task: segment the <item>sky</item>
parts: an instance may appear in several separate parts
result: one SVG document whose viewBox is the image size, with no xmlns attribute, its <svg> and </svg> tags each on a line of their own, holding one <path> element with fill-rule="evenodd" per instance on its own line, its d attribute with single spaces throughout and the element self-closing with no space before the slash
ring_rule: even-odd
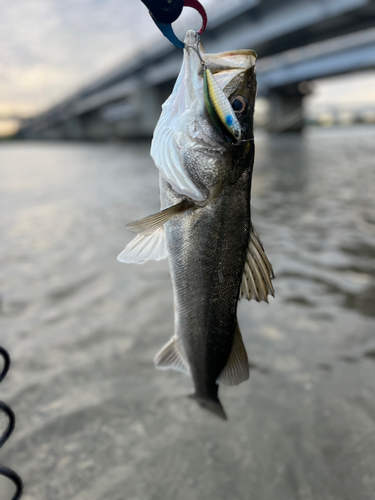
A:
<svg viewBox="0 0 375 500">
<path fill-rule="evenodd" d="M 0 10 L 0 121 L 0 133 L 16 124 L 11 118 L 31 116 L 46 109 L 87 83 L 143 50 L 147 50 L 150 43 L 160 42 L 161 36 L 150 17 L 146 8 L 140 0 L 14 0 L 6 2 L 2 0 Z M 317 102 L 320 107 L 329 101 L 336 102 L 367 101 L 375 103 L 375 72 L 365 74 L 365 79 L 360 75 L 335 78 L 316 83 L 313 97 L 309 99 L 308 105 L 313 108 Z M 182 37 L 186 26 L 200 28 L 200 16 L 191 9 L 186 9 L 175 25 L 177 33 Z M 201 0 L 209 15 L 226 5 L 232 5 L 242 0 Z"/>
</svg>

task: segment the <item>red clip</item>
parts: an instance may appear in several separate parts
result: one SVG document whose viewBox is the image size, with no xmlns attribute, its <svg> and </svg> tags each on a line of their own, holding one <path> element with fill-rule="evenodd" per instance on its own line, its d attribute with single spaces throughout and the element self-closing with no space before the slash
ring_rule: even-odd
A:
<svg viewBox="0 0 375 500">
<path fill-rule="evenodd" d="M 184 0 L 184 6 L 193 8 L 199 12 L 202 18 L 202 26 L 198 33 L 201 34 L 203 33 L 207 25 L 207 16 L 206 12 L 204 8 L 198 0 Z"/>
</svg>

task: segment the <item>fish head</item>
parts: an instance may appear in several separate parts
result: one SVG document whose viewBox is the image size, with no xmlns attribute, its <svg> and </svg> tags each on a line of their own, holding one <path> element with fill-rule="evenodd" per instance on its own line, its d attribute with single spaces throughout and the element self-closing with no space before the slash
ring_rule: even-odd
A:
<svg viewBox="0 0 375 500">
<path fill-rule="evenodd" d="M 243 70 L 245 71 L 234 70 L 227 72 L 233 75 L 230 80 L 223 88 L 223 92 L 228 100 L 233 111 L 240 125 L 241 135 L 239 140 L 234 142 L 236 146 L 240 146 L 246 141 L 253 140 L 253 121 L 255 102 L 257 87 L 255 72 L 255 65 Z M 226 77 L 224 75 L 219 73 L 218 79 Z"/>
<path fill-rule="evenodd" d="M 178 193 L 186 195 L 196 200 L 203 200 L 208 198 L 210 190 L 215 183 L 216 174 L 229 166 L 232 157 L 241 157 L 241 150 L 248 150 L 248 143 L 253 139 L 253 118 L 256 89 L 255 67 L 256 55 L 252 50 L 237 50 L 211 54 L 204 51 L 197 32 L 190 30 L 185 35 L 182 67 L 172 93 L 162 107 L 162 114 L 155 130 L 151 148 L 151 155 L 164 177 Z M 216 104 L 214 116 L 208 105 L 208 98 Z M 207 75 L 210 79 L 207 92 Z"/>
</svg>

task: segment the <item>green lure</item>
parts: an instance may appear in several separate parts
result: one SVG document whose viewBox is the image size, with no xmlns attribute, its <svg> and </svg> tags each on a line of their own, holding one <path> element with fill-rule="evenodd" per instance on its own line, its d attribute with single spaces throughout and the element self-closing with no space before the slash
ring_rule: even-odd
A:
<svg viewBox="0 0 375 500">
<path fill-rule="evenodd" d="M 204 78 L 204 87 L 205 105 L 208 113 L 218 131 L 225 134 L 233 143 L 241 140 L 241 127 L 236 115 L 223 91 L 208 68 L 204 68 L 203 74 Z"/>
</svg>

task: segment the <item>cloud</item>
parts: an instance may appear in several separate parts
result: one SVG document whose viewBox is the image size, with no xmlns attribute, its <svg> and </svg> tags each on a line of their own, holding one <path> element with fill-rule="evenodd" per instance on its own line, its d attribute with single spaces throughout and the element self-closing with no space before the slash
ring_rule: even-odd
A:
<svg viewBox="0 0 375 500">
<path fill-rule="evenodd" d="M 124 61 L 147 49 L 152 43 L 167 43 L 156 28 L 141 0 L 17 0 L 2 4 L 0 22 L 0 113 L 30 115 L 47 108 Z M 375 100 L 374 93 L 370 87 L 375 88 L 374 79 L 365 92 L 354 90 L 362 85 L 360 79 L 355 82 L 355 88 L 349 84 L 338 94 L 331 90 L 324 91 L 324 82 L 317 86 L 316 97 L 320 103 L 339 96 L 341 100 L 359 100 L 363 98 Z M 188 26 L 200 27 L 200 16 L 191 9 L 185 9 L 183 14 L 175 26 L 178 35 L 182 36 Z M 210 17 L 222 7 L 229 6 L 242 0 L 202 0 Z"/>
<path fill-rule="evenodd" d="M 33 103 L 35 110 L 51 105 L 55 101 L 74 91 L 79 86 L 110 69 L 132 55 L 146 44 L 149 39 L 158 35 L 145 6 L 138 0 L 79 0 L 75 1 L 69 0 L 19 0 L 2 6 L 2 14 L 0 22 L 0 58 L 2 62 L 0 70 L 0 105 L 16 101 L 23 105 Z"/>
</svg>

